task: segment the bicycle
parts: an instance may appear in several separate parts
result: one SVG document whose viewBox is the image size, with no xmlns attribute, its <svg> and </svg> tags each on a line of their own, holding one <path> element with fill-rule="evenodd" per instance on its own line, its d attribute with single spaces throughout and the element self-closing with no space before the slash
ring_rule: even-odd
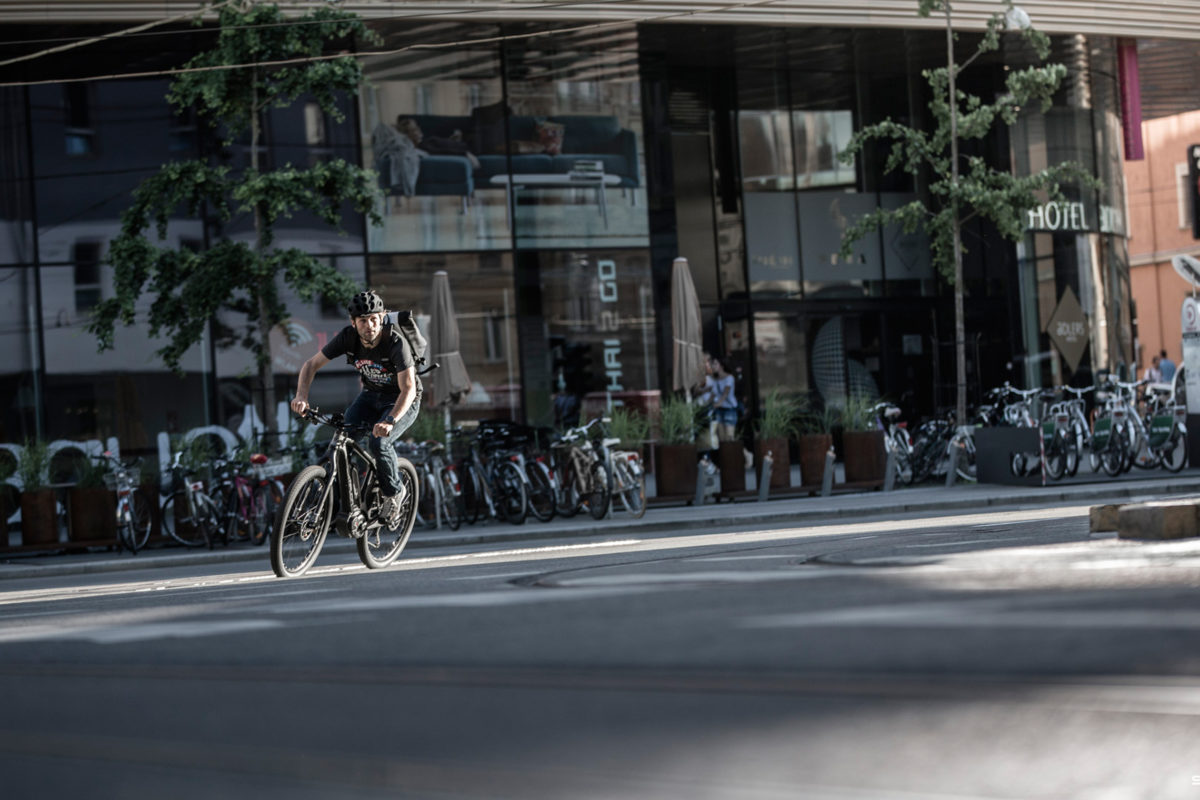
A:
<svg viewBox="0 0 1200 800">
<path fill-rule="evenodd" d="M 373 426 L 353 426 L 346 424 L 341 413 L 325 414 L 310 406 L 302 416 L 304 420 L 332 428 L 334 433 L 326 452 L 319 462 L 300 471 L 287 491 L 272 533 L 270 554 L 273 571 L 279 577 L 298 577 L 304 574 L 316 560 L 331 528 L 339 534 L 354 539 L 360 560 L 370 569 L 384 568 L 394 562 L 408 542 L 415 523 L 419 489 L 416 467 L 406 458 L 397 456 L 397 466 L 403 498 L 397 527 L 389 527 L 380 514 L 382 499 L 376 479 L 377 466 L 373 457 L 357 440 Z"/>
<path fill-rule="evenodd" d="M 209 546 L 210 550 L 221 527 L 221 514 L 215 502 L 205 491 L 203 480 L 189 480 L 181 463 L 182 452 L 176 452 L 170 468 L 172 489 L 162 503 L 161 510 L 162 527 L 170 537 L 187 547 Z"/>
<path fill-rule="evenodd" d="M 458 530 L 462 522 L 461 491 L 457 477 L 452 466 L 447 466 L 444 458 L 445 446 L 438 442 L 432 440 L 422 443 L 395 443 L 396 451 L 410 460 L 419 473 L 418 484 L 421 488 L 416 510 L 417 522 L 427 527 L 436 527 L 439 517 L 452 530 Z"/>
<path fill-rule="evenodd" d="M 559 477 L 559 497 L 557 503 L 557 512 L 567 517 L 573 516 L 586 504 L 590 514 L 596 520 L 604 519 L 612 498 L 611 471 L 606 467 L 603 442 L 593 440 L 592 428 L 602 421 L 597 417 L 584 425 L 564 431 L 551 446 L 557 466 L 556 472 Z"/>
<path fill-rule="evenodd" d="M 116 493 L 116 527 L 118 548 L 124 547 L 134 554 L 147 545 L 153 522 L 151 503 L 137 486 L 133 473 L 138 463 L 138 458 L 123 462 L 110 451 L 104 451 L 101 457 L 93 457 L 110 464 L 110 470 L 103 475 L 106 487 Z"/>
<path fill-rule="evenodd" d="M 223 524 L 221 534 L 225 545 L 232 539 L 248 541 L 259 547 L 267 541 L 277 512 L 283 498 L 284 488 L 280 481 L 266 477 L 262 469 L 269 459 L 265 454 L 255 453 L 249 456 L 248 463 L 251 474 L 247 475 L 244 469 L 247 465 L 221 458 L 213 465 L 218 471 L 218 483 L 214 491 L 219 501 L 217 506 L 223 510 Z M 234 470 L 235 466 L 242 466 L 243 470 Z"/>
<path fill-rule="evenodd" d="M 899 407 L 889 402 L 883 401 L 871 408 L 871 413 L 875 416 L 877 427 L 884 432 L 885 451 L 893 455 L 896 479 L 902 486 L 913 483 L 913 471 L 911 463 L 913 450 L 913 445 L 907 433 L 906 423 L 898 421 L 901 411 Z"/>
<path fill-rule="evenodd" d="M 503 448 L 502 435 L 494 426 L 481 425 L 474 436 L 460 428 L 451 432 L 452 437 L 466 441 L 466 450 L 458 470 L 461 486 L 465 520 L 472 524 L 483 514 L 515 524 L 523 524 L 527 515 L 528 500 L 526 484 L 527 477 L 509 457 L 499 457 L 498 452 Z M 485 460 L 479 450 L 488 450 L 489 458 Z"/>
</svg>

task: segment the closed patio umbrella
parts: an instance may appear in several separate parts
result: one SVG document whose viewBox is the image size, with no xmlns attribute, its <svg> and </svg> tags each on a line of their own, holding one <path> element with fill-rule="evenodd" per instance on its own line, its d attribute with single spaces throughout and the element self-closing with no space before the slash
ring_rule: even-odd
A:
<svg viewBox="0 0 1200 800">
<path fill-rule="evenodd" d="M 471 382 L 459 350 L 460 335 L 447 273 L 442 270 L 435 273 L 433 277 L 429 344 L 430 360 L 441 365 L 433 374 L 432 403 L 445 408 L 447 428 L 449 427 L 449 406 L 458 401 L 471 390 Z"/>
<path fill-rule="evenodd" d="M 703 381 L 705 373 L 703 358 L 700 308 L 687 260 L 681 257 L 674 259 L 671 286 L 671 315 L 674 359 L 673 374 L 673 389 L 678 390 L 682 389 L 687 392 L 689 401 L 691 387 Z"/>
</svg>

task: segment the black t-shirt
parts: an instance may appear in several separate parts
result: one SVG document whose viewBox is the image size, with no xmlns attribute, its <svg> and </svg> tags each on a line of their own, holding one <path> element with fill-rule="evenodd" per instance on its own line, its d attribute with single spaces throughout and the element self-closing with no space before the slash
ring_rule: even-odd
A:
<svg viewBox="0 0 1200 800">
<path fill-rule="evenodd" d="M 376 392 L 398 395 L 397 374 L 413 366 L 415 361 L 409 344 L 389 320 L 384 326 L 378 344 L 372 348 L 365 348 L 354 326 L 347 326 L 322 348 L 322 354 L 330 360 L 345 354 L 348 360 L 360 373 L 365 389 Z"/>
</svg>

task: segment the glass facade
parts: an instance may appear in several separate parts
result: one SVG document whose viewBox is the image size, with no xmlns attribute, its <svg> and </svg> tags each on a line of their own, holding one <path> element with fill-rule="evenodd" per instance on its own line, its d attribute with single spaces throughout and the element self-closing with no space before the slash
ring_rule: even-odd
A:
<svg viewBox="0 0 1200 800">
<path fill-rule="evenodd" d="M 472 390 L 451 412 L 455 419 L 495 417 L 554 425 L 563 396 L 588 412 L 619 403 L 654 409 L 671 373 L 669 270 L 675 256 L 687 257 L 702 306 L 705 349 L 727 357 L 753 413 L 759 394 L 776 387 L 834 405 L 854 391 L 896 399 L 916 418 L 953 403 L 953 293 L 932 269 L 926 237 L 888 228 L 859 242 L 848 260 L 838 256 L 841 232 L 859 214 L 921 197 L 921 176 L 883 172 L 887 147 L 869 147 L 849 164 L 836 158 L 856 129 L 886 119 L 927 126 L 928 91 L 920 70 L 944 62 L 944 38 L 934 32 L 651 25 L 553 32 L 523 26 L 432 25 L 379 23 L 387 54 L 364 59 L 369 81 L 356 98 L 342 98 L 343 123 L 304 99 L 266 114 L 260 156 L 269 165 L 310 165 L 336 156 L 374 169 L 379 180 L 379 225 L 346 211 L 342 234 L 303 214 L 279 223 L 278 243 L 320 255 L 357 282 L 380 290 L 389 308 L 411 308 L 428 325 L 433 273 L 448 271 Z M 248 138 L 224 146 L 194 115 L 173 113 L 164 100 L 166 81 L 141 79 L 0 90 L 0 295 L 8 357 L 0 374 L 0 438 L 117 438 L 124 450 L 154 449 L 160 436 L 210 424 L 237 430 L 263 409 L 242 320 L 218 315 L 184 360 L 182 377 L 161 366 L 142 305 L 135 326 L 118 330 L 115 351 L 99 354 L 84 328 L 90 308 L 113 292 L 107 249 L 134 188 L 167 160 L 200 157 L 241 170 L 250 162 Z M 1105 185 L 1037 211 L 1024 241 L 1014 247 L 980 222 L 965 228 L 969 382 L 973 397 L 1006 380 L 1025 386 L 1062 382 L 1132 360 L 1114 43 L 1104 38 L 1058 37 L 1053 58 L 1067 64 L 1071 75 L 1049 113 L 1025 112 L 1016 126 L 966 148 L 1022 175 L 1067 158 L 1085 164 Z M 286 297 L 292 318 L 271 336 L 277 400 L 290 396 L 300 364 L 347 322 L 343 308 Z M 226 224 L 179 212 L 168 225 L 168 245 L 199 249 L 225 237 L 249 241 L 254 227 L 245 216 Z M 1049 334 L 1067 289 L 1079 300 L 1090 343 L 1079 366 L 1067 364 Z M 1027 53 L 1009 49 L 979 60 L 964 76 L 968 90 L 987 98 L 1003 84 L 1004 66 L 1025 64 Z M 335 362 L 313 384 L 312 402 L 330 408 L 348 403 L 359 389 L 354 371 Z"/>
</svg>

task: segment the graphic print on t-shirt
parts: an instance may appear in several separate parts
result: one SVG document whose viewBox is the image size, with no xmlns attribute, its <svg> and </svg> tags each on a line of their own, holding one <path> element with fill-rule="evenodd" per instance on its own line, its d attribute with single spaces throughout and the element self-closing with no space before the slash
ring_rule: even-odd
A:
<svg viewBox="0 0 1200 800">
<path fill-rule="evenodd" d="M 358 359 L 353 363 L 363 380 L 373 386 L 381 388 L 395 387 L 396 383 L 395 374 L 385 369 L 381 364 L 369 359 Z"/>
</svg>

